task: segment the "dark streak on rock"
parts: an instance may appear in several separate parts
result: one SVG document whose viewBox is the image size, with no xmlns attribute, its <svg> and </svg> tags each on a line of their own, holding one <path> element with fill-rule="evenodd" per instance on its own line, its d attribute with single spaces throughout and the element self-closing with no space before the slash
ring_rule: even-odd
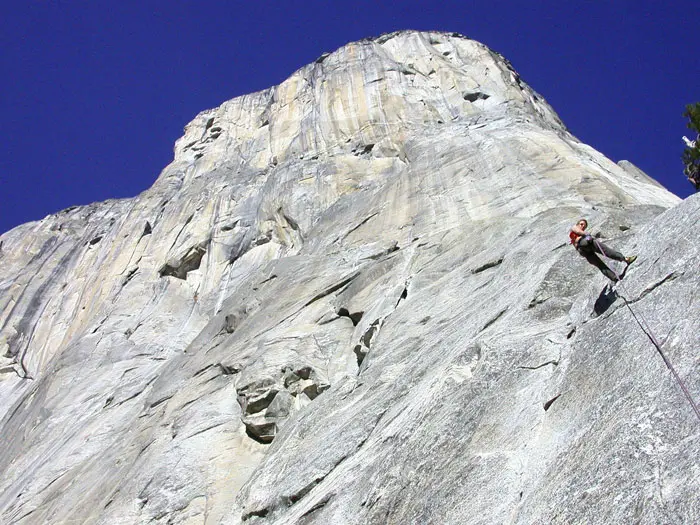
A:
<svg viewBox="0 0 700 525">
<path fill-rule="evenodd" d="M 154 377 L 146 383 L 141 390 L 138 391 L 133 394 L 125 399 L 116 404 L 115 406 L 119 406 L 137 397 L 143 393 L 147 388 L 152 383 L 158 378 Z"/>
<path fill-rule="evenodd" d="M 497 321 L 507 312 L 508 308 L 506 306 L 506 308 L 502 310 L 493 318 L 486 323 L 483 327 L 481 331 L 483 331 L 490 327 L 492 325 Z"/>
<path fill-rule="evenodd" d="M 194 373 L 192 377 L 196 377 L 200 375 L 214 366 L 216 366 L 212 364 L 210 364 L 205 367 L 201 369 Z"/>
<path fill-rule="evenodd" d="M 497 260 L 489 262 L 471 271 L 472 274 L 476 274 L 484 271 L 491 268 L 495 267 L 499 265 L 503 262 L 504 258 L 502 257 Z"/>
<path fill-rule="evenodd" d="M 264 509 L 260 509 L 253 511 L 251 511 L 242 515 L 242 521 L 246 521 L 253 517 L 266 517 L 269 513 L 269 509 L 267 508 L 262 508 Z"/>
<path fill-rule="evenodd" d="M 343 236 L 343 238 L 345 238 L 353 232 L 358 229 L 369 221 L 369 220 L 378 215 L 379 212 L 374 212 L 367 217 L 361 221 L 355 226 L 346 232 Z"/>
<path fill-rule="evenodd" d="M 225 424 L 227 422 L 219 422 L 221 423 L 214 424 L 203 429 L 195 432 L 193 434 L 189 435 L 182 439 L 188 439 L 208 431 L 221 426 Z"/>
<path fill-rule="evenodd" d="M 139 268 L 137 267 L 128 272 L 122 283 L 122 287 L 123 287 L 134 277 L 137 272 Z"/>
<path fill-rule="evenodd" d="M 290 506 L 298 502 L 310 492 L 316 486 L 325 479 L 325 476 L 316 478 L 294 494 L 288 497 L 283 498 L 287 502 L 288 506 Z"/>
<path fill-rule="evenodd" d="M 277 276 L 276 274 L 272 274 L 271 276 L 264 280 L 259 283 L 259 285 L 261 285 L 269 282 L 277 278 Z"/>
<path fill-rule="evenodd" d="M 363 346 L 358 344 L 354 347 L 353 352 L 355 353 L 357 361 L 358 368 L 361 367 L 363 361 L 367 354 L 368 353 L 364 351 Z"/>
<path fill-rule="evenodd" d="M 397 308 L 401 302 L 402 301 L 406 299 L 408 295 L 408 289 L 406 285 L 403 290 L 394 308 Z"/>
<path fill-rule="evenodd" d="M 631 303 L 636 302 L 644 298 L 644 297 L 663 284 L 670 281 L 674 280 L 680 276 L 676 272 L 672 272 L 660 281 L 654 284 L 642 291 L 637 299 L 628 301 Z"/>
<path fill-rule="evenodd" d="M 137 455 L 137 457 L 140 457 L 155 441 L 155 439 L 153 439 L 150 441 L 140 449 Z"/>
<path fill-rule="evenodd" d="M 170 394 L 166 396 L 152 403 L 151 402 L 150 408 L 154 408 L 159 405 L 173 397 L 174 394 Z"/>
<path fill-rule="evenodd" d="M 234 366 L 225 365 L 221 363 L 216 364 L 220 369 L 223 375 L 234 375 L 240 372 L 241 368 Z"/>
<path fill-rule="evenodd" d="M 331 493 L 326 495 L 300 517 L 303 518 L 308 516 L 326 506 L 334 496 L 335 494 Z"/>
<path fill-rule="evenodd" d="M 306 303 L 303 305 L 306 307 L 315 302 L 341 289 L 347 285 L 355 279 L 359 274 L 359 272 L 354 272 L 348 277 L 336 284 L 319 293 Z"/>
<path fill-rule="evenodd" d="M 551 399 L 545 403 L 544 403 L 543 407 L 545 411 L 548 411 L 551 406 L 561 395 L 562 394 L 558 394 L 558 395 Z"/>
<path fill-rule="evenodd" d="M 543 367 L 550 365 L 558 366 L 559 362 L 558 360 L 551 360 L 535 366 L 518 366 L 519 369 L 532 370 L 536 370 Z"/>
</svg>

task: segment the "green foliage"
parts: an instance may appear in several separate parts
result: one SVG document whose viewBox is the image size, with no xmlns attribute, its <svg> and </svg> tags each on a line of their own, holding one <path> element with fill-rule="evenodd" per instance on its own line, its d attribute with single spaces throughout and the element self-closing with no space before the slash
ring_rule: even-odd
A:
<svg viewBox="0 0 700 525">
<path fill-rule="evenodd" d="M 684 164 L 684 173 L 695 187 L 696 191 L 700 190 L 700 103 L 686 105 L 686 110 L 683 115 L 689 119 L 687 127 L 695 132 L 694 142 L 694 146 L 687 146 L 682 155 L 682 160 Z"/>
</svg>

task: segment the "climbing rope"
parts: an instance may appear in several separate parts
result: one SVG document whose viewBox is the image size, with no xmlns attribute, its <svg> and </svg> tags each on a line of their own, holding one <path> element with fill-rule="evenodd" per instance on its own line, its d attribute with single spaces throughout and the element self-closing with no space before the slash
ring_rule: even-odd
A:
<svg viewBox="0 0 700 525">
<path fill-rule="evenodd" d="M 637 316 L 629 302 L 622 294 L 617 294 L 622 298 L 633 317 L 642 330 L 657 350 L 667 367 L 673 375 L 693 409 L 700 421 L 700 410 L 691 395 L 685 384 L 662 349 L 661 345 L 641 313 Z M 593 240 L 595 244 L 603 255 L 607 256 L 600 242 L 596 239 Z M 621 276 L 612 268 L 613 272 L 618 279 L 617 286 L 621 286 Z"/>
</svg>

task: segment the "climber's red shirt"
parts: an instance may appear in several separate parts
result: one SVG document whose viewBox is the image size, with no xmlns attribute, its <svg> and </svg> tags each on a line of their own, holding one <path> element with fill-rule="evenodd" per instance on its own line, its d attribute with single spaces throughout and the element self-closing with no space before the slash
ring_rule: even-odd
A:
<svg viewBox="0 0 700 525">
<path fill-rule="evenodd" d="M 572 231 L 569 234 L 570 239 L 570 243 L 574 245 L 575 247 L 577 244 L 578 240 L 581 236 Z"/>
</svg>

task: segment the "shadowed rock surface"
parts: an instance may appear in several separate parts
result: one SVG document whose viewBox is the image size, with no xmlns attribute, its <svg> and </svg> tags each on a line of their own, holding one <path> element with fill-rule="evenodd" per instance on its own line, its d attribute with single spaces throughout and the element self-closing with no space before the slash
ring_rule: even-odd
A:
<svg viewBox="0 0 700 525">
<path fill-rule="evenodd" d="M 1 235 L 0 270 L 0 523 L 372 524 L 403 523 L 700 523 L 700 424 L 659 356 L 620 299 L 594 311 L 606 279 L 566 244 L 568 228 L 580 215 L 624 254 L 640 254 L 619 290 L 655 332 L 691 393 L 700 398 L 697 218 L 700 211 L 698 196 L 681 202 L 629 162 L 614 163 L 570 134 L 547 103 L 521 79 L 507 60 L 479 43 L 456 34 L 400 32 L 348 45 L 297 71 L 281 85 L 229 101 L 194 118 L 175 147 L 175 158 L 151 188 L 135 198 L 75 207 Z"/>
</svg>

